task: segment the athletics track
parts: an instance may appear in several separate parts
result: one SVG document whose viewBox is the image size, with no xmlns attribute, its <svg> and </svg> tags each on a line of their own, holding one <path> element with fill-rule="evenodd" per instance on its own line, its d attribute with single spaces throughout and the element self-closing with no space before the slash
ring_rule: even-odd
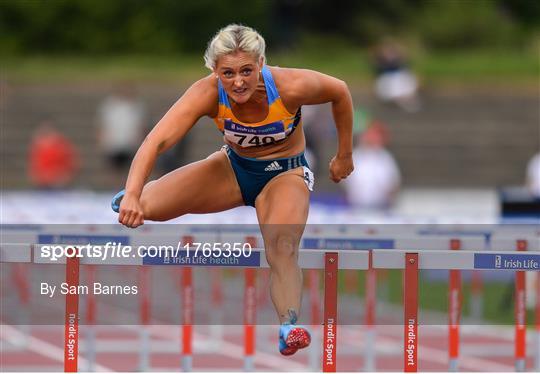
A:
<svg viewBox="0 0 540 374">
<path fill-rule="evenodd" d="M 95 354 L 91 369 L 98 371 L 132 371 L 139 370 L 178 371 L 182 366 L 182 330 L 152 316 L 146 329 L 148 335 L 141 334 L 141 327 L 137 325 L 116 326 L 104 325 L 89 326 L 81 322 L 78 370 L 87 370 L 89 363 L 86 358 Z M 17 324 L 3 324 L 1 331 L 2 348 L 1 353 L 2 371 L 58 371 L 64 368 L 64 325 L 28 326 Z M 460 329 L 459 369 L 463 371 L 514 371 L 515 330 L 513 326 L 489 326 L 467 322 Z M 245 329 L 243 325 L 217 327 L 211 324 L 194 326 L 192 368 L 196 371 L 240 371 L 246 366 Z M 340 295 L 338 307 L 339 318 L 345 321 L 358 320 L 358 325 L 337 325 L 338 345 L 336 361 L 338 371 L 359 371 L 366 368 L 365 356 L 369 348 L 366 344 L 370 339 L 365 320 L 365 304 L 358 297 Z M 310 350 L 301 351 L 291 358 L 283 358 L 277 352 L 276 326 L 257 325 L 253 366 L 256 371 L 303 371 L 320 370 L 322 327 L 313 328 L 314 340 Z M 379 303 L 377 309 L 375 354 L 371 369 L 378 371 L 403 371 L 403 315 L 400 306 Z M 447 371 L 449 367 L 448 350 L 448 325 L 434 323 L 418 325 L 418 370 L 423 371 Z M 240 291 L 223 297 L 223 310 L 229 310 L 244 303 L 242 270 L 235 270 L 238 274 L 223 282 L 223 289 Z M 270 320 L 272 312 L 267 294 L 264 290 L 264 275 L 259 275 L 257 282 L 257 320 Z M 126 320 L 138 320 L 139 310 L 119 310 L 112 305 L 98 303 L 96 307 L 100 312 L 121 315 L 127 313 Z M 527 370 L 534 370 L 535 339 L 534 330 L 530 329 L 525 344 L 527 356 L 525 366 Z M 195 295 L 208 294 L 210 290 L 196 287 L 210 287 L 204 282 L 197 282 L 200 278 L 204 279 L 207 269 L 197 269 L 194 273 Z M 6 290 L 3 271 L 2 301 L 17 304 L 21 299 Z M 306 289 L 303 308 L 305 320 L 310 313 L 311 289 Z M 205 309 L 212 309 L 212 298 L 196 297 L 194 303 Z M 538 252 L 537 236 L 526 249 Z M 141 355 L 141 338 L 152 340 Z M 95 332 L 95 344 L 89 344 L 88 333 L 91 329 Z M 64 313 L 61 297 L 54 312 Z M 81 319 L 86 318 L 85 304 L 81 301 Z M 436 316 L 434 321 L 444 321 L 446 317 Z M 13 264 L 1 264 L 4 271 Z M 29 309 L 40 308 L 37 304 Z M 420 310 L 420 315 L 429 313 Z M 352 316 L 341 316 L 348 312 Z M 449 248 L 437 248 L 442 251 Z M 5 250 L 2 254 L 5 261 Z M 319 313 L 323 312 L 322 304 Z"/>
</svg>

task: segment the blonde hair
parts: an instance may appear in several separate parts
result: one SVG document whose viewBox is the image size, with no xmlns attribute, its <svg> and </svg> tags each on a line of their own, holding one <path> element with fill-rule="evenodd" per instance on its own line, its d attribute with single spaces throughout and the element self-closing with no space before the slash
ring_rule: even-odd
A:
<svg viewBox="0 0 540 374">
<path fill-rule="evenodd" d="M 211 70 L 215 69 L 218 58 L 224 55 L 239 51 L 245 52 L 253 55 L 258 60 L 263 56 L 263 64 L 265 60 L 265 40 L 257 31 L 249 27 L 237 24 L 231 24 L 218 31 L 208 44 L 207 48 L 204 55 L 205 66 Z"/>
</svg>

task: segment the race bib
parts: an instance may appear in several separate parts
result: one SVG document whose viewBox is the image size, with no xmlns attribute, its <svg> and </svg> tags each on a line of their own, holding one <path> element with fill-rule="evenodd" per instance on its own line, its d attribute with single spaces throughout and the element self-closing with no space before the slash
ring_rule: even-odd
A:
<svg viewBox="0 0 540 374">
<path fill-rule="evenodd" d="M 249 127 L 238 124 L 227 118 L 224 123 L 224 134 L 227 140 L 242 147 L 250 147 L 263 145 L 267 145 L 286 138 L 286 137 L 291 130 L 286 131 L 282 122 L 280 121 L 256 127 Z"/>
</svg>

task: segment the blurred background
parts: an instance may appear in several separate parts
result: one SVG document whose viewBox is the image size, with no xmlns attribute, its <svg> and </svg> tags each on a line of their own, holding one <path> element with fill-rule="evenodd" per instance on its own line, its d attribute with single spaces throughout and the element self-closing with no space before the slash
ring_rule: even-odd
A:
<svg viewBox="0 0 540 374">
<path fill-rule="evenodd" d="M 345 183 L 335 184 L 329 180 L 327 166 L 336 149 L 336 135 L 329 104 L 302 108 L 309 158 L 317 179 L 310 209 L 309 223 L 365 223 L 369 224 L 456 223 L 474 224 L 499 222 L 502 215 L 540 217 L 540 1 L 534 0 L 165 0 L 47 0 L 0 0 L 0 104 L 1 222 L 9 224 L 82 223 L 117 223 L 117 217 L 109 208 L 111 196 L 123 187 L 131 159 L 146 134 L 193 82 L 208 74 L 202 57 L 210 37 L 229 23 L 242 23 L 258 30 L 267 40 L 267 64 L 317 70 L 346 80 L 354 99 L 355 172 Z M 222 137 L 211 120 L 205 117 L 196 125 L 186 138 L 157 162 L 152 178 L 213 153 L 222 145 Z M 508 274 L 486 288 L 484 318 L 499 323 L 512 323 L 512 284 Z M 252 208 L 239 208 L 223 214 L 184 217 L 174 222 L 254 224 L 256 217 Z M 445 312 L 447 280 L 428 275 L 427 291 L 422 294 L 421 307 Z M 401 303 L 401 272 L 388 275 L 385 301 Z M 467 369 L 497 371 L 487 365 Z"/>
<path fill-rule="evenodd" d="M 497 189 L 507 186 L 519 186 L 533 196 L 540 161 L 530 161 L 539 150 L 539 100 L 540 3 L 532 0 L 372 0 L 180 1 L 157 0 L 153 1 L 121 0 L 110 2 L 83 0 L 1 0 L 0 5 L 0 49 L 3 56 L 0 83 L 2 190 L 37 189 L 87 189 L 95 191 L 111 191 L 121 189 L 132 157 L 144 136 L 193 81 L 209 73 L 204 67 L 202 57 L 208 41 L 219 28 L 236 21 L 256 28 L 266 39 L 268 64 L 315 69 L 346 80 L 353 95 L 355 110 L 356 177 L 337 186 L 328 180 L 327 165 L 336 148 L 335 130 L 328 105 L 304 108 L 304 119 L 311 163 L 318 177 L 314 200 L 329 204 L 373 209 L 418 209 L 416 201 L 441 201 L 441 196 L 459 196 L 460 201 L 491 203 L 488 211 L 496 215 Z M 203 119 L 182 142 L 159 161 L 153 176 L 202 158 L 219 148 L 222 140 L 210 119 Z"/>
</svg>

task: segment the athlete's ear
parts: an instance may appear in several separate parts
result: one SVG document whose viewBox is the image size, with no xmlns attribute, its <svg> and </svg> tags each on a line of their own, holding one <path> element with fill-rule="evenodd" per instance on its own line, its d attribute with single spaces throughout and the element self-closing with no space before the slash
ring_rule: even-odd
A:
<svg viewBox="0 0 540 374">
<path fill-rule="evenodd" d="M 265 60 L 264 56 L 260 56 L 259 61 L 259 70 L 261 70 L 264 65 L 265 61 Z"/>
</svg>

